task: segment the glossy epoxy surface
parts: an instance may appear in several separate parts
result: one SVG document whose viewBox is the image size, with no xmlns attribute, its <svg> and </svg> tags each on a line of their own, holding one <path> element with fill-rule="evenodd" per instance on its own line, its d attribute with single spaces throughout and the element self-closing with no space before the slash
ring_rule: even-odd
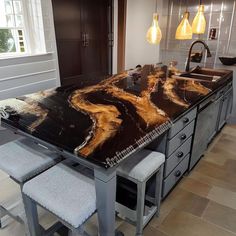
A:
<svg viewBox="0 0 236 236">
<path fill-rule="evenodd" d="M 112 167 L 138 149 L 149 143 L 165 131 L 171 127 L 170 123 L 220 86 L 220 84 L 183 79 L 166 78 L 165 67 L 159 67 L 155 68 L 150 65 L 137 70 L 126 72 L 115 76 L 94 85 L 86 85 L 82 83 L 75 86 L 67 87 L 61 87 L 32 94 L 17 98 L 0 101 L 0 108 L 9 114 L 3 121 L 10 126 L 21 130 L 46 142 L 72 153 L 81 158 L 85 158 L 90 161 L 106 168 Z"/>
</svg>

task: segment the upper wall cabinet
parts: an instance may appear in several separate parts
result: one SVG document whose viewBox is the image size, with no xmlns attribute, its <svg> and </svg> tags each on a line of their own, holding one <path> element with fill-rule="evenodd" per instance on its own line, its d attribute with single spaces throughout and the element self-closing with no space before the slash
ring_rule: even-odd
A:
<svg viewBox="0 0 236 236">
<path fill-rule="evenodd" d="M 60 74 L 62 85 L 75 84 L 80 81 L 84 81 L 89 83 L 98 81 L 106 77 L 107 75 L 112 74 L 112 0 L 53 0 L 53 6 L 55 27 L 59 62 Z"/>
</svg>

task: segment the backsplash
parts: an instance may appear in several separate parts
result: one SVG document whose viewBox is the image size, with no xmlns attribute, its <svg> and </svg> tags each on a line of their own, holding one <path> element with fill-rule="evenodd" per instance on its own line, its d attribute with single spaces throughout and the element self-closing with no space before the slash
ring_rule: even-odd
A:
<svg viewBox="0 0 236 236">
<path fill-rule="evenodd" d="M 227 54 L 236 56 L 236 34 L 234 33 L 236 30 L 236 14 L 235 16 L 236 1 L 232 0 L 203 0 L 202 2 L 205 6 L 205 15 L 207 23 L 206 31 L 204 35 L 193 35 L 193 40 L 175 40 L 175 33 L 182 16 L 186 9 L 186 2 L 190 16 L 190 24 L 192 23 L 193 19 L 197 12 L 198 8 L 198 1 L 194 0 L 170 0 L 168 1 L 164 1 L 162 15 L 160 21 L 163 34 L 163 39 L 161 43 L 161 51 L 160 55 L 161 61 L 167 64 L 173 60 L 178 60 L 178 68 L 184 69 L 189 47 L 193 41 L 200 38 L 208 44 L 212 54 L 211 58 L 204 57 L 201 64 L 208 67 L 222 67 L 222 65 L 218 58 L 219 56 Z M 209 39 L 209 33 L 212 28 L 215 28 L 217 32 L 217 38 L 214 40 Z M 202 46 L 199 47 L 194 45 L 194 51 L 202 50 Z M 194 62 L 190 64 L 194 67 Z"/>
</svg>

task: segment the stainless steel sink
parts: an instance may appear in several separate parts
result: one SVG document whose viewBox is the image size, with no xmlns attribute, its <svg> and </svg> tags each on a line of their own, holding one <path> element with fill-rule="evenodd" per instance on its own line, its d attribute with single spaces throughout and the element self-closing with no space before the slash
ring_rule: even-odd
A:
<svg viewBox="0 0 236 236">
<path fill-rule="evenodd" d="M 229 74 L 229 71 L 217 69 L 205 68 L 199 67 L 197 67 L 188 72 L 185 72 L 177 76 L 174 76 L 174 78 L 185 79 L 191 79 L 199 81 L 210 82 L 218 82 L 222 79 Z"/>
<path fill-rule="evenodd" d="M 199 66 L 190 71 L 192 73 L 200 74 L 204 75 L 215 76 L 219 76 L 223 77 L 227 72 L 227 71 L 219 69 L 206 68 L 200 67 Z"/>
<path fill-rule="evenodd" d="M 222 78 L 221 76 L 209 75 L 200 74 L 194 73 L 185 73 L 187 74 L 182 74 L 181 77 L 184 77 L 193 79 L 198 80 L 202 80 L 210 82 L 216 82 Z"/>
</svg>

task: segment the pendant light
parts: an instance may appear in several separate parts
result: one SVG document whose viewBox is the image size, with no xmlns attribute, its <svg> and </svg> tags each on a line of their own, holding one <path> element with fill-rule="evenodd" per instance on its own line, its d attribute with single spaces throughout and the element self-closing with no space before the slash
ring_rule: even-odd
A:
<svg viewBox="0 0 236 236">
<path fill-rule="evenodd" d="M 187 0 L 186 2 L 186 10 L 180 23 L 178 27 L 177 28 L 175 38 L 179 40 L 183 40 L 192 39 L 192 28 L 189 22 L 189 12 L 187 10 Z"/>
<path fill-rule="evenodd" d="M 194 18 L 192 25 L 192 30 L 194 34 L 203 34 L 205 33 L 206 25 L 206 20 L 204 14 L 204 5 L 202 5 L 202 1 L 200 0 L 200 5 L 199 3 L 198 11 L 195 17 Z"/>
<path fill-rule="evenodd" d="M 162 38 L 162 33 L 160 28 L 159 25 L 158 21 L 159 19 L 157 12 L 157 0 L 156 1 L 156 11 L 153 15 L 153 20 L 152 25 L 148 30 L 146 37 L 146 38 L 148 42 L 148 43 L 153 44 L 159 44 Z"/>
</svg>

